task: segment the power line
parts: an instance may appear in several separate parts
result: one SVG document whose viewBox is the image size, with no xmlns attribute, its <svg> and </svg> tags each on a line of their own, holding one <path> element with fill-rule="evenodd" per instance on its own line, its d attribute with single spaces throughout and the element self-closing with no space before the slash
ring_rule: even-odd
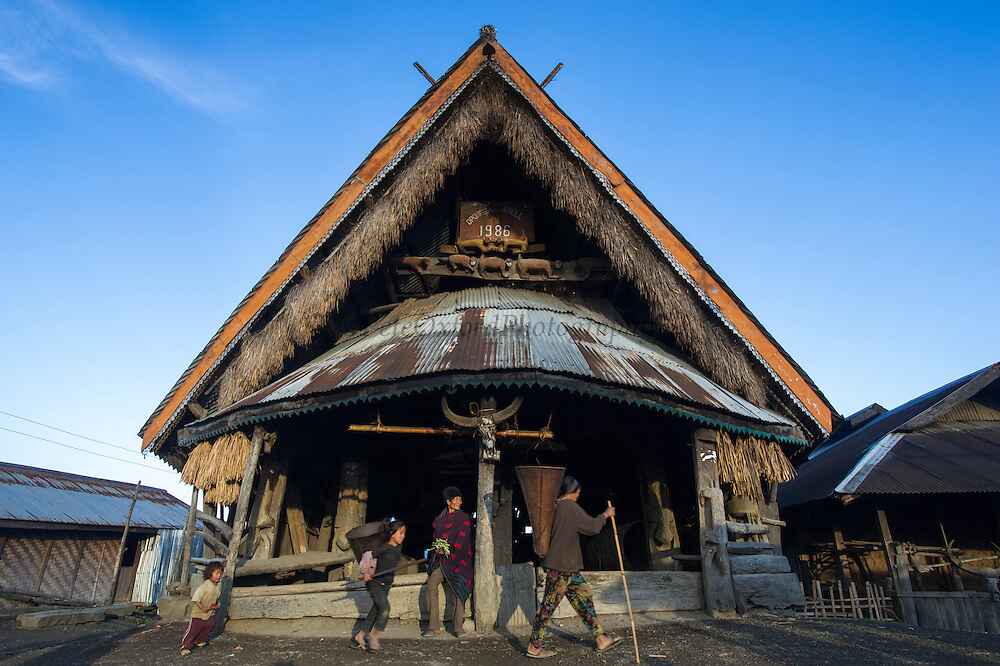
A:
<svg viewBox="0 0 1000 666">
<path fill-rule="evenodd" d="M 31 434 L 0 426 L 0 430 L 6 431 L 26 437 L 46 442 L 77 451 L 86 453 L 104 458 L 121 462 L 146 468 L 160 472 L 174 474 L 173 470 L 166 470 L 143 463 L 132 461 L 74 446 L 46 438 Z"/>
<path fill-rule="evenodd" d="M 87 436 L 67 430 L 35 420 L 5 411 L 0 409 L 1 414 L 66 434 L 99 444 L 126 451 L 132 453 L 136 452 L 134 447 L 127 447 Z"/>
</svg>

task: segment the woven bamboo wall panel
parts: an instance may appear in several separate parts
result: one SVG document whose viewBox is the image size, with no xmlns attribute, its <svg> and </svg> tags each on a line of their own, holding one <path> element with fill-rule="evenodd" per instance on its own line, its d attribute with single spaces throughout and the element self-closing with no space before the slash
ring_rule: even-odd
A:
<svg viewBox="0 0 1000 666">
<path fill-rule="evenodd" d="M 35 593 L 38 585 L 39 575 L 39 568 L 42 562 L 45 542 L 41 539 L 17 537 L 9 539 L 5 547 L 2 561 L 0 561 L 0 589 L 11 591 L 29 593 Z"/>
<path fill-rule="evenodd" d="M 76 568 L 78 551 L 78 546 L 76 541 L 65 539 L 51 540 L 51 547 L 39 590 L 41 594 L 63 598 L 69 598 L 72 592 L 73 575 Z"/>
</svg>

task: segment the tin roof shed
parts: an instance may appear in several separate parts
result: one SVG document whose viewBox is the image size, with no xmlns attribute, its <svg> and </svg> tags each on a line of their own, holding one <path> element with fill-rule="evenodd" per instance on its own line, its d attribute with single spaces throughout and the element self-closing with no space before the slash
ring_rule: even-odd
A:
<svg viewBox="0 0 1000 666">
<path fill-rule="evenodd" d="M 84 476 L 52 470 L 9 463 L 0 463 L 0 526 L 32 527 L 32 523 L 47 527 L 61 526 L 118 527 L 124 526 L 134 488 L 132 484 Z M 144 486 L 140 490 L 131 521 L 132 528 L 165 529 L 183 529 L 189 506 L 162 489 Z"/>
</svg>

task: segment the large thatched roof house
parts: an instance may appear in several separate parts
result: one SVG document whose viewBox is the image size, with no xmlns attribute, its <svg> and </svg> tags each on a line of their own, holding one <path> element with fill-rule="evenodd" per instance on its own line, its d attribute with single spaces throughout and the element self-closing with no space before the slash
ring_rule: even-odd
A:
<svg viewBox="0 0 1000 666">
<path fill-rule="evenodd" d="M 798 587 L 761 521 L 777 522 L 772 487 L 792 474 L 785 452 L 831 432 L 837 414 L 815 385 L 707 263 L 500 44 L 488 25 L 478 39 L 396 124 L 262 277 L 154 410 L 140 432 L 144 447 L 177 467 L 213 503 L 234 505 L 235 520 L 250 523 L 243 571 L 300 573 L 282 578 L 306 585 L 336 585 L 310 581 L 296 561 L 336 566 L 351 558 L 343 533 L 368 518 L 399 514 L 410 522 L 414 556 L 426 546 L 441 484 L 460 485 L 477 505 L 477 625 L 492 626 L 507 589 L 503 572 L 530 565 L 529 497 L 516 489 L 514 466 L 530 463 L 563 466 L 588 482 L 596 506 L 614 494 L 622 516 L 627 565 L 634 570 L 670 569 L 677 588 L 651 603 L 657 608 L 704 608 L 722 613 L 744 603 L 740 581 L 729 578 L 727 555 L 713 557 L 708 546 L 738 535 L 754 541 L 728 544 L 735 561 L 745 552 L 774 556 L 762 569 L 739 569 L 747 586 L 774 579 L 792 598 Z M 267 592 L 236 589 L 231 617 L 248 621 L 258 617 Z M 609 570 L 608 543 L 597 536 L 588 547 L 588 567 Z M 298 606 L 280 617 L 332 613 Z M 501 572 L 499 603 L 493 572 Z M 726 516 L 725 498 L 738 499 Z"/>
</svg>

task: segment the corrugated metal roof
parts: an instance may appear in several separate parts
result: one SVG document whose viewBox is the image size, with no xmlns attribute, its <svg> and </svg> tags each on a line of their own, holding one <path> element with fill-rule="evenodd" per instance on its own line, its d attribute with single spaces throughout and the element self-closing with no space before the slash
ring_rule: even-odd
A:
<svg viewBox="0 0 1000 666">
<path fill-rule="evenodd" d="M 934 414 L 959 397 L 965 399 L 992 386 L 1000 372 L 1000 364 L 995 364 L 970 374 L 918 397 L 828 441 L 816 449 L 798 469 L 795 479 L 778 487 L 781 506 L 791 506 L 840 494 L 973 492 L 1000 489 L 1000 423 L 926 423 L 937 418 Z M 982 473 L 995 474 L 992 484 L 981 480 Z"/>
<path fill-rule="evenodd" d="M 0 524 L 6 520 L 53 523 L 86 526 L 124 526 L 135 485 L 51 470 L 0 462 Z M 162 489 L 142 486 L 132 518 L 132 526 L 160 529 L 168 528 L 179 529 L 184 527 L 189 506 Z"/>
<path fill-rule="evenodd" d="M 853 494 L 878 493 L 899 493 L 903 494 L 924 493 L 1000 492 L 1000 425 L 996 421 L 942 424 L 910 433 L 902 433 L 899 440 L 865 476 Z"/>
<path fill-rule="evenodd" d="M 297 399 L 366 384 L 458 371 L 535 370 L 654 392 L 672 400 L 703 407 L 761 423 L 795 425 L 791 420 L 755 405 L 713 383 L 689 364 L 652 340 L 629 329 L 611 304 L 605 301 L 580 301 L 535 291 L 494 287 L 483 287 L 407 301 L 365 330 L 345 335 L 331 351 L 233 405 L 223 414 L 275 401 Z"/>
</svg>

